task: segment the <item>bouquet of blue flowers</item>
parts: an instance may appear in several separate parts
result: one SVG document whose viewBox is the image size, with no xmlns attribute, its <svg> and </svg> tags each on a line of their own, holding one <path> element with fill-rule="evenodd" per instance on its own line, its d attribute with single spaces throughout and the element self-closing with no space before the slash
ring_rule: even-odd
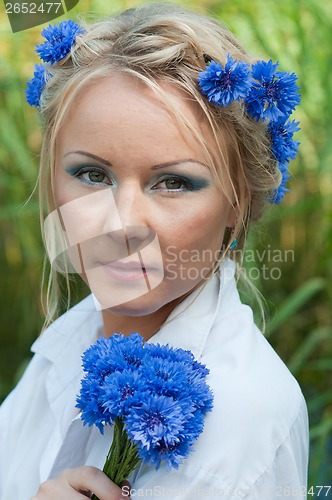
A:
<svg viewBox="0 0 332 500">
<path fill-rule="evenodd" d="M 86 374 L 83 379 L 76 406 L 82 410 L 81 417 L 85 425 L 96 425 L 103 435 L 105 425 L 114 425 L 113 440 L 103 470 L 110 479 L 118 485 L 130 477 L 133 471 L 143 462 L 158 469 L 162 460 L 166 460 L 169 470 L 173 467 L 178 468 L 183 459 L 187 458 L 194 442 L 202 432 L 204 425 L 204 415 L 213 408 L 213 395 L 205 380 L 209 370 L 195 359 L 191 352 L 159 344 L 143 343 L 143 338 L 137 333 L 133 333 L 128 337 L 116 333 L 108 339 L 101 337 L 83 354 L 83 367 Z"/>
</svg>

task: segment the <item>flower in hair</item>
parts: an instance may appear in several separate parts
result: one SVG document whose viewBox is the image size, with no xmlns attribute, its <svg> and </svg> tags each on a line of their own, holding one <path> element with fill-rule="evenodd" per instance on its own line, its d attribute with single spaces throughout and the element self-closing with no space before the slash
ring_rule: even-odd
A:
<svg viewBox="0 0 332 500">
<path fill-rule="evenodd" d="M 72 20 L 65 20 L 56 25 L 55 23 L 54 26 L 50 25 L 42 30 L 42 35 L 47 41 L 36 46 L 36 51 L 42 60 L 47 63 L 53 64 L 64 58 L 70 51 L 72 46 L 75 42 L 77 35 L 85 33 L 81 26 Z"/>
<path fill-rule="evenodd" d="M 26 95 L 26 99 L 29 105 L 39 107 L 40 103 L 40 98 L 43 91 L 45 87 L 47 81 L 51 76 L 44 64 L 35 64 L 34 75 L 27 83 L 27 87 L 25 90 Z"/>
<path fill-rule="evenodd" d="M 288 163 L 291 159 L 295 159 L 298 150 L 299 142 L 293 139 L 293 134 L 301 129 L 298 128 L 299 122 L 294 120 L 285 122 L 283 120 L 279 120 L 275 122 L 270 122 L 268 128 L 268 132 L 271 138 L 272 149 L 275 159 L 281 164 Z"/>
<path fill-rule="evenodd" d="M 295 73 L 277 72 L 278 63 L 273 64 L 271 60 L 267 61 L 258 61 L 252 67 L 252 76 L 254 80 L 249 93 L 246 99 L 247 109 L 248 113 L 254 117 L 257 121 L 268 119 L 273 122 L 282 119 L 286 120 L 290 115 L 300 101 L 299 88 L 296 84 L 297 77 Z"/>
<path fill-rule="evenodd" d="M 227 61 L 224 67 L 218 62 L 212 61 L 207 67 L 205 71 L 199 73 L 198 83 L 202 93 L 208 97 L 208 101 L 220 106 L 224 107 L 236 100 L 244 99 L 247 95 L 250 85 L 250 75 L 249 66 L 247 63 L 233 59 L 229 53 L 227 56 Z"/>
<path fill-rule="evenodd" d="M 282 177 L 281 182 L 277 189 L 275 189 L 269 201 L 270 203 L 275 204 L 280 204 L 283 199 L 285 195 L 289 190 L 286 186 L 287 183 L 290 176 L 289 172 L 288 171 L 288 167 L 287 163 L 286 165 L 281 164 L 279 167 Z"/>
<path fill-rule="evenodd" d="M 295 158 L 300 143 L 294 140 L 292 135 L 299 130 L 299 122 L 288 120 L 293 111 L 300 101 L 299 88 L 296 83 L 297 77 L 295 73 L 277 72 L 278 63 L 273 64 L 272 60 L 255 62 L 250 71 L 249 65 L 241 61 L 233 60 L 229 53 L 224 69 L 221 64 L 212 60 L 204 72 L 199 73 L 198 83 L 202 93 L 208 97 L 208 101 L 220 106 L 224 107 L 230 104 L 235 100 L 242 100 L 246 106 L 247 113 L 257 121 L 267 121 L 267 133 L 270 137 L 272 153 L 277 167 L 281 171 L 282 179 L 279 187 L 275 189 L 269 202 L 276 204 L 280 203 L 288 190 L 286 184 L 289 177 L 288 168 L 289 161 Z"/>
<path fill-rule="evenodd" d="M 65 20 L 57 25 L 50 25 L 42 30 L 42 34 L 47 41 L 37 46 L 36 51 L 40 57 L 48 65 L 39 64 L 35 64 L 34 77 L 27 82 L 26 97 L 27 102 L 32 106 L 39 107 L 42 93 L 49 78 L 52 76 L 48 69 L 52 64 L 61 60 L 69 53 L 72 46 L 75 43 L 77 35 L 84 33 L 83 28 L 75 22 L 71 20 Z"/>
</svg>

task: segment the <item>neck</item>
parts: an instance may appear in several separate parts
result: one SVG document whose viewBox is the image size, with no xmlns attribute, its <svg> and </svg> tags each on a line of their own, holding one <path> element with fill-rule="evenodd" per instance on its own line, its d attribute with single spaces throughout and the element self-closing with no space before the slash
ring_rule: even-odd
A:
<svg viewBox="0 0 332 500">
<path fill-rule="evenodd" d="M 141 316 L 137 315 L 128 316 L 128 315 L 117 314 L 108 309 L 102 310 L 102 314 L 104 326 L 104 334 L 107 339 L 115 333 L 121 333 L 126 336 L 128 336 L 133 332 L 139 333 L 146 342 L 157 333 L 173 310 L 178 305 L 195 290 L 201 286 L 203 282 L 199 282 L 195 287 L 183 295 L 166 304 L 153 313 Z M 205 280 L 204 285 L 208 282 Z"/>
<path fill-rule="evenodd" d="M 174 301 L 164 306 L 154 313 L 142 316 L 129 316 L 116 314 L 111 311 L 106 309 L 102 311 L 102 314 L 104 326 L 104 334 L 107 338 L 111 336 L 115 333 L 121 333 L 126 336 L 128 336 L 133 332 L 138 332 L 143 337 L 145 341 L 149 340 L 161 327 L 177 304 L 181 302 L 182 298 L 180 300 Z"/>
</svg>

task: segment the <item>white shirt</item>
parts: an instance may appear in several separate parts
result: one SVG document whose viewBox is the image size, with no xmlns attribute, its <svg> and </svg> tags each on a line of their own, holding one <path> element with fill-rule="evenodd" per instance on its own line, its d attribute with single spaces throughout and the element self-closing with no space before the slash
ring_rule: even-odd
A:
<svg viewBox="0 0 332 500">
<path fill-rule="evenodd" d="M 229 498 L 236 499 L 306 499 L 308 451 L 308 425 L 306 404 L 297 382 L 254 323 L 251 309 L 240 302 L 234 275 L 234 263 L 227 260 L 220 266 L 220 278 L 217 273 L 203 288 L 194 292 L 173 311 L 167 322 L 150 341 L 191 350 L 195 357 L 211 370 L 206 380 L 214 392 L 214 409 L 206 415 L 204 430 L 194 445 L 194 450 L 178 469 L 168 472 L 166 465 L 157 470 L 143 466 L 131 477 L 131 499 L 147 497 L 177 500 Z M 96 428 L 83 427 L 75 402 L 82 376 L 81 359 L 82 352 L 104 332 L 101 312 L 95 309 L 93 298 L 89 296 L 58 319 L 31 346 L 35 354 L 20 382 L 0 407 L 0 500 L 26 500 L 35 495 L 41 483 L 49 478 L 56 477 L 64 468 L 91 465 L 102 468 L 112 439 L 112 428 L 107 427 L 103 437 Z"/>
</svg>

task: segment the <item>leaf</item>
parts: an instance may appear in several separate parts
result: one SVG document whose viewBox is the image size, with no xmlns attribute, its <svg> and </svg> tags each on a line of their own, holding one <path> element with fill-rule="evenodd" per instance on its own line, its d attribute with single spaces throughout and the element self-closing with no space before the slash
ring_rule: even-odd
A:
<svg viewBox="0 0 332 500">
<path fill-rule="evenodd" d="M 311 428 L 310 433 L 310 439 L 316 439 L 323 436 L 328 436 L 329 434 L 332 430 L 332 417 L 328 417 L 330 418 L 325 418 L 322 422 L 315 426 Z"/>
<path fill-rule="evenodd" d="M 311 414 L 315 411 L 325 409 L 326 405 L 332 402 L 332 392 L 330 388 L 321 393 L 317 394 L 316 396 L 312 396 L 307 398 L 307 405 L 309 414 Z"/>
<path fill-rule="evenodd" d="M 307 282 L 299 288 L 290 296 L 284 301 L 279 310 L 267 326 L 266 331 L 266 336 L 271 335 L 275 331 L 282 325 L 302 307 L 317 293 L 324 288 L 325 284 L 325 280 L 321 278 L 313 278 Z"/>
<path fill-rule="evenodd" d="M 296 375 L 304 365 L 306 361 L 313 352 L 317 347 L 323 340 L 327 340 L 332 338 L 332 329 L 329 327 L 323 327 L 313 331 L 313 332 L 305 339 L 287 364 L 292 373 Z M 332 362 L 331 367 L 332 369 Z"/>
</svg>

